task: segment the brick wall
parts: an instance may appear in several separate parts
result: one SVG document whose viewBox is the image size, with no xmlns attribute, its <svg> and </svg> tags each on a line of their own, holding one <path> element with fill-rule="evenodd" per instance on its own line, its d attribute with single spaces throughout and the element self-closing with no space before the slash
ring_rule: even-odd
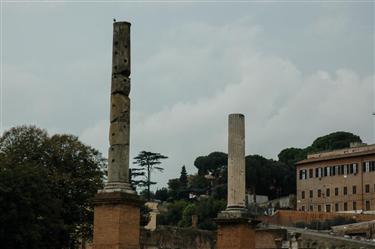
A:
<svg viewBox="0 0 375 249">
<path fill-rule="evenodd" d="M 262 216 L 257 218 L 266 223 L 270 224 L 274 224 L 286 226 L 290 226 L 298 222 L 304 222 L 308 224 L 315 220 L 319 220 L 322 221 L 336 218 L 337 217 L 345 217 L 349 219 L 354 219 L 358 222 L 365 221 L 375 220 L 375 214 L 358 214 L 338 213 L 316 212 L 297 211 L 285 210 L 279 210 L 272 216 Z"/>
</svg>

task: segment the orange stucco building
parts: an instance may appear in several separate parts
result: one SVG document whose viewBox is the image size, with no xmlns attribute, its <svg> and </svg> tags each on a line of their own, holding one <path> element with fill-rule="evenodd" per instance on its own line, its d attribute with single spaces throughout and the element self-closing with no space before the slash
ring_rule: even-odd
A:
<svg viewBox="0 0 375 249">
<path fill-rule="evenodd" d="M 375 213 L 375 145 L 356 145 L 358 146 L 339 150 L 308 155 L 307 159 L 300 161 L 296 163 L 297 177 L 297 210 L 302 211 L 335 212 L 340 212 Z"/>
</svg>

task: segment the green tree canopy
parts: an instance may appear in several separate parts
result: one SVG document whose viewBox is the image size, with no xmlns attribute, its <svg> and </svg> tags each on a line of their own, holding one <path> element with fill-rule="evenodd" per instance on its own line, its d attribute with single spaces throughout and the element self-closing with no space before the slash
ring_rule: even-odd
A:
<svg viewBox="0 0 375 249">
<path fill-rule="evenodd" d="M 226 166 L 227 164 L 227 154 L 222 152 L 213 152 L 206 156 L 198 156 L 194 162 L 194 166 L 198 169 L 198 174 L 203 175 L 209 174 L 218 175 L 222 168 Z"/>
<path fill-rule="evenodd" d="M 164 187 L 163 188 L 156 190 L 155 195 L 155 199 L 159 200 L 163 202 L 168 200 L 169 195 L 168 193 L 168 189 Z"/>
<path fill-rule="evenodd" d="M 133 164 L 138 165 L 130 170 L 135 178 L 140 177 L 144 178 L 140 180 L 133 179 L 133 184 L 137 185 L 141 187 L 146 187 L 148 195 L 147 196 L 147 200 L 151 200 L 150 189 L 151 185 L 157 184 L 155 183 L 157 182 L 152 182 L 151 179 L 151 174 L 153 170 L 163 171 L 163 167 L 156 166 L 160 164 L 162 159 L 167 159 L 168 157 L 158 153 L 146 151 L 141 151 L 135 158 L 134 156 L 135 162 L 134 160 Z"/>
<path fill-rule="evenodd" d="M 278 155 L 278 157 L 279 161 L 284 163 L 288 165 L 293 165 L 297 162 L 301 160 L 306 159 L 307 155 L 307 149 L 295 148 L 291 147 L 293 148 L 287 148 L 282 150 Z"/>
<path fill-rule="evenodd" d="M 87 239 L 91 237 L 93 216 L 91 199 L 102 186 L 104 177 L 105 161 L 98 151 L 80 142 L 77 137 L 70 135 L 60 135 L 48 136 L 47 132 L 34 126 L 19 126 L 6 131 L 0 138 L 0 220 L 5 222 L 0 222 L 0 237 L 4 248 L 75 248 L 79 239 Z"/>
<path fill-rule="evenodd" d="M 361 143 L 362 141 L 360 137 L 349 132 L 339 131 L 337 132 L 331 133 L 327 135 L 319 137 L 315 139 L 311 146 L 310 145 L 307 149 L 309 153 L 314 153 L 323 151 L 327 151 L 346 148 L 350 147 L 350 143 Z"/>
</svg>

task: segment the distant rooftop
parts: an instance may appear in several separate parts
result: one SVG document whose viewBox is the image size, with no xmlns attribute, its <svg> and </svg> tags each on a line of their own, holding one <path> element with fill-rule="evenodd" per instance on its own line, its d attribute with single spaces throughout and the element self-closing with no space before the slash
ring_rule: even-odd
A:
<svg viewBox="0 0 375 249">
<path fill-rule="evenodd" d="M 368 145 L 361 143 L 354 143 L 350 145 L 352 147 L 332 151 L 309 154 L 305 160 L 300 161 L 296 163 L 298 165 L 313 162 L 343 158 L 347 157 L 360 156 L 370 154 L 375 154 L 375 144 L 369 145 Z"/>
</svg>

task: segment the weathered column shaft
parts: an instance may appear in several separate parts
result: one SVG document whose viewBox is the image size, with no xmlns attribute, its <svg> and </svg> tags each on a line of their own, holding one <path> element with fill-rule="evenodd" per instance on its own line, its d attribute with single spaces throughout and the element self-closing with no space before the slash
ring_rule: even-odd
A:
<svg viewBox="0 0 375 249">
<path fill-rule="evenodd" d="M 228 122 L 228 199 L 227 208 L 245 208 L 246 205 L 245 200 L 245 128 L 244 115 L 240 114 L 230 114 Z"/>
<path fill-rule="evenodd" d="M 130 125 L 130 101 L 129 97 L 130 89 L 130 32 L 130 23 L 126 22 L 115 22 L 113 26 L 113 40 L 112 63 L 111 95 L 110 102 L 110 120 L 109 141 L 110 147 L 108 153 L 108 182 L 105 188 L 107 190 L 113 189 L 122 190 L 130 189 L 129 178 L 129 159 Z"/>
<path fill-rule="evenodd" d="M 130 89 L 130 23 L 124 22 L 115 22 L 113 25 L 113 48 L 112 71 L 110 110 L 109 149 L 108 156 L 108 181 L 103 190 L 100 190 L 94 199 L 94 222 L 93 249 L 140 249 L 140 206 L 144 204 L 129 183 L 129 148 L 130 126 L 130 101 L 129 97 Z"/>
</svg>

